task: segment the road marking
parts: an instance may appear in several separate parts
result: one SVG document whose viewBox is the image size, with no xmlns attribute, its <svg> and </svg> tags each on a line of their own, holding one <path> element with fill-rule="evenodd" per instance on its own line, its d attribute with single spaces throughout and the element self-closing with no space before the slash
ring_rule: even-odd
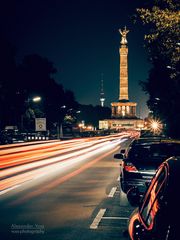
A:
<svg viewBox="0 0 180 240">
<path fill-rule="evenodd" d="M 117 179 L 117 181 L 120 181 L 120 175 Z"/>
<path fill-rule="evenodd" d="M 112 220 L 110 219 L 121 220 L 128 220 L 130 218 L 126 217 L 102 217 L 102 219 L 109 219 Z"/>
<path fill-rule="evenodd" d="M 109 197 L 111 197 L 111 199 L 114 195 L 117 189 L 117 187 L 113 187 L 110 192 L 108 196 Z"/>
<path fill-rule="evenodd" d="M 97 215 L 94 220 L 90 226 L 90 229 L 97 229 L 100 222 L 104 215 L 106 211 L 106 209 L 100 209 Z"/>
</svg>

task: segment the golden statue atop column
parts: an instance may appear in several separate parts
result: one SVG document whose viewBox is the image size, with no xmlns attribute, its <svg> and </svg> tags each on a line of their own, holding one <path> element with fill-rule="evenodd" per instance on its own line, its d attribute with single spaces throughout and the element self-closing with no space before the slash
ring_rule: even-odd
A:
<svg viewBox="0 0 180 240">
<path fill-rule="evenodd" d="M 129 101 L 128 92 L 128 52 L 127 39 L 126 37 L 129 30 L 125 29 L 127 28 L 125 26 L 124 30 L 119 29 L 120 35 L 121 33 L 121 44 L 119 49 L 120 59 L 119 64 L 120 62 L 119 69 L 120 67 L 119 71 L 120 75 L 119 73 L 119 99 L 120 101 L 123 100 Z"/>
<path fill-rule="evenodd" d="M 125 26 L 123 30 L 119 29 L 119 32 L 121 36 L 120 43 L 119 52 L 120 56 L 119 63 L 119 97 L 118 101 L 114 102 L 111 103 L 111 111 L 112 109 L 111 119 L 107 119 L 101 120 L 99 122 L 99 128 L 102 129 L 112 129 L 116 130 L 127 129 L 143 129 L 144 125 L 144 120 L 137 118 L 136 113 L 136 108 L 137 104 L 138 103 L 129 101 L 128 88 L 128 46 L 127 35 L 129 31 Z"/>
<path fill-rule="evenodd" d="M 122 45 L 126 45 L 128 43 L 126 37 L 126 36 L 129 31 L 129 30 L 126 29 L 126 25 L 124 29 L 125 30 L 120 31 L 122 30 L 120 28 L 119 31 L 122 37 L 121 39 L 121 43 Z"/>
<path fill-rule="evenodd" d="M 127 43 L 128 43 L 127 39 L 127 35 L 129 31 L 125 26 L 123 30 L 119 29 L 119 33 L 121 34 L 121 38 L 119 52 L 120 56 L 119 67 L 119 100 L 118 102 L 114 102 L 111 104 L 112 108 L 112 117 L 115 118 L 122 118 L 126 119 L 126 118 L 130 119 L 133 118 L 137 118 L 136 115 L 136 105 L 138 105 L 134 102 L 130 102 L 129 100 L 128 89 L 128 47 Z"/>
</svg>

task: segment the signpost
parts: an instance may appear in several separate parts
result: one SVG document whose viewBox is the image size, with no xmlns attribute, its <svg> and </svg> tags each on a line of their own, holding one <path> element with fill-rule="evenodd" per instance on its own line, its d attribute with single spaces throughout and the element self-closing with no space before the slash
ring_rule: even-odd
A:
<svg viewBox="0 0 180 240">
<path fill-rule="evenodd" d="M 36 118 L 35 121 L 35 131 L 46 131 L 46 118 Z"/>
</svg>

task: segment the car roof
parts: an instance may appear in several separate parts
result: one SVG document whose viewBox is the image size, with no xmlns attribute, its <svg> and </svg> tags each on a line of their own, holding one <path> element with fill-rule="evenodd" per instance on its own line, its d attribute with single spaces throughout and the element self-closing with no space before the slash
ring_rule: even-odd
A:
<svg viewBox="0 0 180 240">
<path fill-rule="evenodd" d="M 129 150 L 128 151 L 128 158 L 131 159 L 140 161 L 140 159 L 144 159 L 164 161 L 166 158 L 174 156 L 180 156 L 180 142 L 164 141 L 162 142 L 153 142 L 137 144 L 130 146 Z"/>
<path fill-rule="evenodd" d="M 141 145 L 145 145 L 160 144 L 180 144 L 180 141 L 176 140 L 167 139 L 157 138 L 140 138 L 138 139 L 133 141 L 131 145 L 132 146 Z"/>
<path fill-rule="evenodd" d="M 180 158 L 179 156 L 177 157 L 172 157 L 168 159 L 163 163 L 166 165 L 168 165 L 168 174 L 174 174 L 174 175 L 176 174 L 177 176 L 177 173 L 180 179 Z"/>
<path fill-rule="evenodd" d="M 163 163 L 167 168 L 168 178 L 168 190 L 170 199 L 174 194 L 176 197 L 173 201 L 178 200 L 179 202 L 180 198 L 180 195 L 178 190 L 177 189 L 180 182 L 180 157 L 172 157 L 168 159 Z"/>
</svg>

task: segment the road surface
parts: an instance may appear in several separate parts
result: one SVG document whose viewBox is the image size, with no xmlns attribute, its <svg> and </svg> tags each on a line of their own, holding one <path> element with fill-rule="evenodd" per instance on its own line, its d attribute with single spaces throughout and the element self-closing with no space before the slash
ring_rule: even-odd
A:
<svg viewBox="0 0 180 240">
<path fill-rule="evenodd" d="M 34 239 L 57 240 L 75 239 L 79 240 L 84 239 L 127 239 L 123 233 L 127 228 L 127 220 L 132 210 L 127 201 L 126 195 L 121 192 L 119 188 L 119 163 L 113 159 L 114 153 L 119 152 L 120 147 L 126 146 L 132 140 L 126 135 L 118 135 L 98 138 L 92 138 L 82 139 L 60 142 L 56 141 L 47 143 L 35 144 L 14 145 L 10 147 L 6 146 L 1 148 L 0 164 L 2 170 L 0 186 L 0 209 L 1 215 L 0 226 L 2 239 Z"/>
</svg>

